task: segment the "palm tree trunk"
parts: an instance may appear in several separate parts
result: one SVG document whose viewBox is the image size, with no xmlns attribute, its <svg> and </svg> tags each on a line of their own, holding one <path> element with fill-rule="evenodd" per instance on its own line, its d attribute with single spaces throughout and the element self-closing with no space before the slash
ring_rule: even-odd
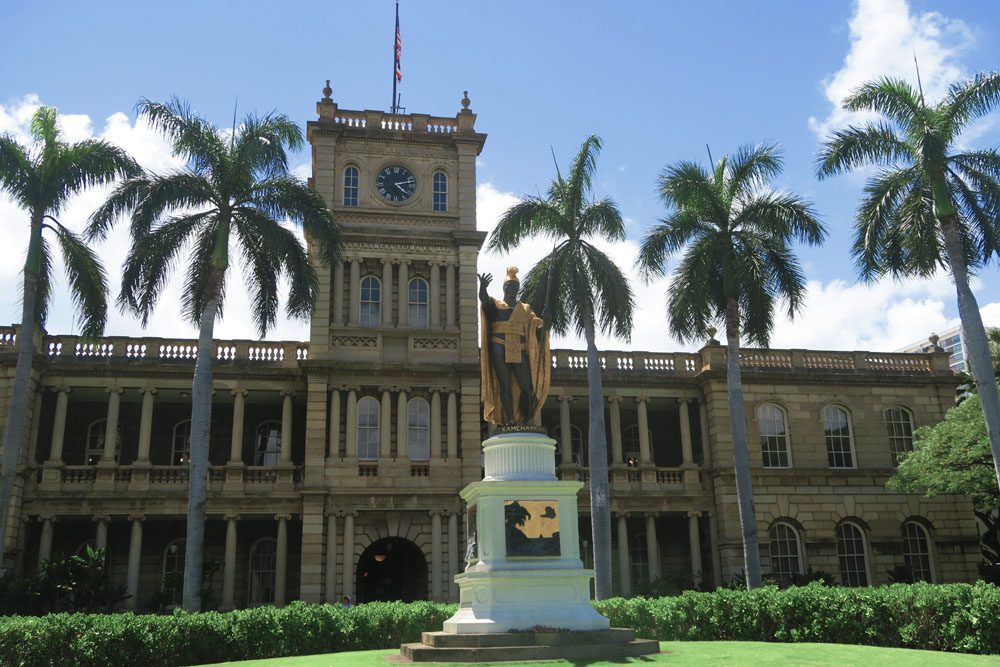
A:
<svg viewBox="0 0 1000 667">
<path fill-rule="evenodd" d="M 964 251 L 954 216 L 940 216 L 941 227 L 957 293 L 959 313 L 972 374 L 976 382 L 983 409 L 998 485 L 1000 487 L 1000 399 L 988 339 L 976 299 L 969 285 Z"/>
<path fill-rule="evenodd" d="M 746 581 L 749 590 L 761 585 L 761 572 L 756 520 L 748 448 L 748 441 L 741 375 L 740 348 L 739 307 L 735 298 L 728 298 L 726 304 L 727 363 L 728 400 L 733 444 L 733 460 L 740 521 L 743 540 Z"/>
<path fill-rule="evenodd" d="M 41 268 L 41 215 L 32 217 L 28 252 L 23 274 L 22 319 L 17 341 L 18 351 L 14 380 L 4 433 L 0 479 L 0 569 L 2 569 L 2 556 L 7 536 L 7 524 L 18 465 L 25 436 L 25 429 L 29 399 L 28 393 L 34 353 L 34 339 L 38 274 Z"/>
<path fill-rule="evenodd" d="M 201 315 L 197 356 L 192 389 L 192 411 L 190 441 L 189 484 L 183 588 L 183 606 L 186 611 L 192 612 L 201 611 L 201 592 L 203 564 L 206 496 L 213 385 L 213 335 L 223 273 L 219 272 L 212 295 L 207 301 Z"/>
<path fill-rule="evenodd" d="M 592 539 L 594 552 L 595 590 L 596 599 L 606 599 L 612 596 L 611 571 L 612 555 L 610 505 L 602 375 L 599 357 L 595 342 L 595 330 L 592 316 L 586 316 L 585 331 L 587 346 L 587 360 L 589 428 L 588 449 L 590 478 L 589 483 L 591 506 Z"/>
</svg>

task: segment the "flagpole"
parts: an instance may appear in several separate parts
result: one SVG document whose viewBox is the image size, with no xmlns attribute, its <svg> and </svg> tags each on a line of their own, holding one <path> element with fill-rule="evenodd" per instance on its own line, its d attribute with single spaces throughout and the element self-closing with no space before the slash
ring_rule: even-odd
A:
<svg viewBox="0 0 1000 667">
<path fill-rule="evenodd" d="M 396 0 L 395 17 L 395 24 L 393 58 L 392 83 L 392 100 L 390 108 L 390 113 L 396 114 L 398 109 L 397 100 L 397 68 L 399 60 L 399 48 L 398 44 L 399 36 L 399 0 Z"/>
</svg>

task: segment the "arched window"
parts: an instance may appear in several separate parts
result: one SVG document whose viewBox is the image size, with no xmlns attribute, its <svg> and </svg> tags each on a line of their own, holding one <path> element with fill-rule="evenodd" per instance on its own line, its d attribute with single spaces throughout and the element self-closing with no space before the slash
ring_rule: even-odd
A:
<svg viewBox="0 0 1000 667">
<path fill-rule="evenodd" d="M 274 602 L 275 596 L 276 566 L 276 540 L 272 538 L 262 538 L 253 545 L 250 552 L 249 571 L 248 604 L 253 605 L 269 604 Z"/>
<path fill-rule="evenodd" d="M 769 530 L 770 550 L 770 566 L 772 577 L 784 583 L 789 583 L 792 578 L 803 573 L 802 550 L 798 531 L 791 525 L 785 522 L 775 522 Z"/>
<path fill-rule="evenodd" d="M 889 438 L 893 466 L 898 465 L 899 454 L 912 451 L 913 447 L 913 421 L 911 413 L 903 407 L 891 407 L 885 411 L 885 420 Z"/>
<path fill-rule="evenodd" d="M 902 525 L 904 565 L 910 570 L 914 580 L 933 582 L 934 580 L 929 536 L 925 527 L 916 521 L 907 521 Z"/>
<path fill-rule="evenodd" d="M 175 425 L 173 430 L 171 463 L 176 466 L 187 465 L 189 461 L 190 449 L 191 420 L 183 420 Z"/>
<path fill-rule="evenodd" d="M 343 205 L 350 207 L 357 207 L 359 199 L 359 171 L 357 167 L 353 166 L 348 166 L 344 171 Z"/>
<path fill-rule="evenodd" d="M 855 466 L 853 450 L 853 435 L 848 412 L 840 406 L 830 404 L 823 409 L 824 432 L 829 466 L 833 468 L 851 468 Z"/>
<path fill-rule="evenodd" d="M 273 420 L 264 422 L 257 427 L 255 442 L 255 465 L 262 466 L 274 466 L 279 462 L 281 449 L 281 423 Z"/>
<path fill-rule="evenodd" d="M 869 586 L 868 562 L 864 533 L 856 524 L 849 522 L 844 522 L 836 527 L 837 548 L 841 582 L 845 586 Z"/>
<path fill-rule="evenodd" d="M 560 451 L 563 464 L 572 464 L 583 467 L 587 465 L 587 451 L 584 445 L 583 433 L 580 427 L 570 424 L 570 436 L 571 452 L 566 452 Z M 557 427 L 554 431 L 554 437 L 557 441 L 559 447 L 562 447 L 562 438 L 561 427 Z"/>
<path fill-rule="evenodd" d="M 379 456 L 379 434 L 380 404 L 378 400 L 369 396 L 363 398 L 358 402 L 357 413 L 357 440 L 359 461 L 376 461 Z"/>
<path fill-rule="evenodd" d="M 417 277 L 410 280 L 408 286 L 408 323 L 411 328 L 428 328 L 428 312 L 429 290 L 427 281 L 422 278 Z"/>
<path fill-rule="evenodd" d="M 407 453 L 410 461 L 427 461 L 430 457 L 430 438 L 429 434 L 430 420 L 430 409 L 427 400 L 420 397 L 416 397 L 409 400 L 407 406 L 408 423 L 407 444 Z"/>
<path fill-rule="evenodd" d="M 629 541 L 629 555 L 631 567 L 631 579 L 634 592 L 636 586 L 643 586 L 649 582 L 649 570 L 647 541 L 647 537 L 645 533 L 632 536 Z"/>
<path fill-rule="evenodd" d="M 185 564 L 185 555 L 186 543 L 184 539 L 178 539 L 169 543 L 164 552 L 162 568 L 161 589 L 168 605 L 181 605 L 183 600 L 183 579 Z"/>
<path fill-rule="evenodd" d="M 448 186 L 447 181 L 447 175 L 442 172 L 436 172 L 433 176 L 433 211 L 438 212 L 444 212 L 448 210 L 447 193 Z"/>
<path fill-rule="evenodd" d="M 361 326 L 370 327 L 375 327 L 380 325 L 381 317 L 381 282 L 376 276 L 368 275 L 361 280 L 360 289 L 360 322 Z"/>
<path fill-rule="evenodd" d="M 779 468 L 790 467 L 790 455 L 786 420 L 784 411 L 775 404 L 763 404 L 757 408 L 760 443 L 764 467 Z"/>
<path fill-rule="evenodd" d="M 641 459 L 641 449 L 638 425 L 632 425 L 623 430 L 622 436 L 623 454 L 625 464 L 632 467 L 637 467 Z M 651 430 L 647 429 L 648 442 L 652 442 L 652 434 Z"/>
<path fill-rule="evenodd" d="M 95 465 L 102 459 L 105 441 L 106 425 L 106 419 L 100 419 L 91 423 L 88 428 L 86 456 L 86 463 L 89 465 Z M 117 427 L 114 461 L 118 463 L 120 458 L 122 437 L 122 431 L 121 424 L 118 422 Z"/>
</svg>

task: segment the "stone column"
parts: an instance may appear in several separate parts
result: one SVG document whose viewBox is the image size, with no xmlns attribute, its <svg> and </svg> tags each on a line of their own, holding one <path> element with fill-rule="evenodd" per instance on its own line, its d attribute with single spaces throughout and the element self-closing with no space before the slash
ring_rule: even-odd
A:
<svg viewBox="0 0 1000 667">
<path fill-rule="evenodd" d="M 621 465 L 624 461 L 622 440 L 621 413 L 620 407 L 621 397 L 617 396 L 612 396 L 608 398 L 610 405 L 610 425 L 612 449 L 612 460 L 613 464 Z"/>
<path fill-rule="evenodd" d="M 710 547 L 713 572 L 713 581 L 717 587 L 722 584 L 722 576 L 721 557 L 719 547 L 717 516 L 715 512 L 708 513 Z"/>
<path fill-rule="evenodd" d="M 99 550 L 107 550 L 108 528 L 108 524 L 111 518 L 110 515 L 105 514 L 92 517 L 96 524 L 95 533 L 95 547 Z"/>
<path fill-rule="evenodd" d="M 657 513 L 645 513 L 645 519 L 647 550 L 647 558 L 649 569 L 649 577 L 650 581 L 661 576 L 660 552 L 657 535 L 656 522 Z"/>
<path fill-rule="evenodd" d="M 51 464 L 61 465 L 65 431 L 65 427 L 68 404 L 68 396 L 71 388 L 58 388 L 56 391 L 56 401 L 55 412 L 53 418 L 53 429 L 49 460 L 47 461 Z"/>
<path fill-rule="evenodd" d="M 379 457 L 384 461 L 388 460 L 391 456 L 391 436 L 392 426 L 391 422 L 392 414 L 391 397 L 389 388 L 385 387 L 382 391 L 380 408 L 379 433 L 380 440 Z"/>
<path fill-rule="evenodd" d="M 333 310 L 331 318 L 331 323 L 335 325 L 342 325 L 344 321 L 343 318 L 343 291 L 344 271 L 343 262 L 337 262 L 334 266 L 332 284 L 332 306 Z"/>
<path fill-rule="evenodd" d="M 231 392 L 234 397 L 234 404 L 231 433 L 231 446 L 230 457 L 229 464 L 243 464 L 243 437 L 245 405 L 245 398 L 248 392 L 244 389 L 235 389 Z"/>
<path fill-rule="evenodd" d="M 126 588 L 129 595 L 124 604 L 127 609 L 135 610 L 137 604 L 142 544 L 142 532 L 144 515 L 130 515 L 131 528 L 126 579 Z"/>
<path fill-rule="evenodd" d="M 360 260 L 354 257 L 350 262 L 349 311 L 349 326 L 359 326 L 360 300 Z"/>
<path fill-rule="evenodd" d="M 357 512 L 349 512 L 345 514 L 344 525 L 343 547 L 342 570 L 342 583 L 343 595 L 353 599 L 354 593 L 353 587 L 354 583 L 354 550 L 355 546 L 354 523 L 354 518 Z"/>
<path fill-rule="evenodd" d="M 145 387 L 140 389 L 142 396 L 138 449 L 136 463 L 145 464 L 149 463 L 149 456 L 151 440 L 152 421 L 154 404 L 154 399 L 157 392 L 157 388 Z"/>
<path fill-rule="evenodd" d="M 429 288 L 429 328 L 436 329 L 440 328 L 440 268 L 438 262 L 431 262 L 429 268 L 430 273 Z"/>
<path fill-rule="evenodd" d="M 712 449 L 710 444 L 707 405 L 705 398 L 699 401 L 699 412 L 701 428 L 701 442 L 703 461 L 704 467 L 712 467 Z"/>
<path fill-rule="evenodd" d="M 456 328 L 456 310 L 455 287 L 455 265 L 450 263 L 445 266 L 446 286 L 446 328 L 451 329 Z"/>
<path fill-rule="evenodd" d="M 563 465 L 567 464 L 576 463 L 573 459 L 571 422 L 570 405 L 571 397 L 567 395 L 558 395 L 560 415 L 560 438 L 561 458 Z"/>
<path fill-rule="evenodd" d="M 458 456 L 458 420 L 457 397 L 457 392 L 452 390 L 448 392 L 447 413 L 447 457 L 452 460 Z"/>
<path fill-rule="evenodd" d="M 408 459 L 408 404 L 407 389 L 403 388 L 399 390 L 397 397 L 397 420 L 396 425 L 397 445 L 397 458 L 402 461 Z"/>
<path fill-rule="evenodd" d="M 617 536 L 620 586 L 620 595 L 623 597 L 630 597 L 632 593 L 631 590 L 631 573 L 627 524 L 627 514 L 619 513 L 617 516 Z"/>
<path fill-rule="evenodd" d="M 285 605 L 288 548 L 287 531 L 287 522 L 290 518 L 290 514 L 279 514 L 274 516 L 277 522 L 275 572 L 275 594 L 274 603 L 277 607 Z"/>
<path fill-rule="evenodd" d="M 346 445 L 345 457 L 351 462 L 356 462 L 358 455 L 357 428 L 357 388 L 351 387 L 348 392 L 347 405 L 345 441 Z"/>
<path fill-rule="evenodd" d="M 27 447 L 22 450 L 22 462 L 29 467 L 34 467 L 36 464 L 37 452 L 37 445 L 39 436 L 41 411 L 44 393 L 44 389 L 40 388 L 36 391 L 31 411 L 30 427 L 28 443 Z M 19 535 L 23 532 L 17 528 L 17 534 Z"/>
<path fill-rule="evenodd" d="M 335 387 L 331 391 L 331 404 L 330 411 L 328 443 L 328 461 L 333 461 L 339 456 L 340 438 L 341 408 L 341 397 L 339 388 Z"/>
<path fill-rule="evenodd" d="M 54 524 L 57 518 L 53 516 L 44 516 L 40 518 L 42 526 L 39 544 L 38 562 L 39 568 L 44 561 L 50 560 L 52 549 L 54 528 Z"/>
<path fill-rule="evenodd" d="M 226 532 L 223 571 L 223 586 L 221 606 L 222 611 L 232 610 L 235 606 L 234 600 L 237 542 L 237 522 L 240 515 L 227 513 L 224 517 L 226 524 Z"/>
<path fill-rule="evenodd" d="M 651 463 L 648 421 L 647 414 L 647 399 L 644 395 L 635 399 L 637 403 L 638 423 L 640 454 L 640 463 L 645 464 Z"/>
<path fill-rule="evenodd" d="M 280 392 L 283 399 L 281 429 L 281 440 L 279 458 L 279 463 L 290 463 L 291 459 L 292 439 L 293 404 L 292 399 L 294 392 L 288 390 Z"/>
<path fill-rule="evenodd" d="M 458 543 L 458 516 L 456 512 L 452 511 L 448 515 L 448 601 L 457 601 L 459 593 L 457 583 L 455 583 L 455 577 L 458 573 L 459 546 Z"/>
<path fill-rule="evenodd" d="M 105 429 L 104 446 L 101 461 L 108 463 L 117 463 L 115 457 L 117 442 L 117 429 L 119 420 L 120 404 L 120 400 L 123 389 L 116 387 L 110 387 L 106 389 L 109 395 Z"/>
<path fill-rule="evenodd" d="M 408 284 L 409 280 L 408 275 L 408 260 L 400 260 L 398 267 L 398 327 L 409 327 L 408 312 Z"/>
<path fill-rule="evenodd" d="M 700 541 L 699 520 L 702 512 L 687 512 L 688 522 L 690 555 L 692 566 L 692 577 L 696 584 L 701 582 L 703 570 Z"/>
<path fill-rule="evenodd" d="M 432 519 L 431 538 L 431 599 L 435 601 L 441 601 L 442 586 L 441 575 L 441 543 L 442 533 L 441 516 L 439 511 L 431 511 L 430 515 Z"/>
<path fill-rule="evenodd" d="M 381 290 L 381 318 L 383 327 L 391 327 L 393 318 L 392 305 L 392 264 L 390 259 L 383 259 L 382 264 L 383 272 Z"/>
<path fill-rule="evenodd" d="M 682 451 L 683 466 L 694 466 L 689 412 L 688 405 L 688 399 L 678 399 L 680 430 L 680 436 Z"/>
<path fill-rule="evenodd" d="M 430 459 L 442 457 L 441 444 L 441 400 L 440 396 L 441 392 L 439 389 L 431 389 L 430 414 L 430 427 L 429 431 L 430 443 Z"/>
<path fill-rule="evenodd" d="M 331 512 L 327 515 L 326 536 L 326 552 L 324 601 L 329 604 L 333 604 L 337 602 L 336 591 L 337 536 L 338 522 L 336 513 Z"/>
</svg>

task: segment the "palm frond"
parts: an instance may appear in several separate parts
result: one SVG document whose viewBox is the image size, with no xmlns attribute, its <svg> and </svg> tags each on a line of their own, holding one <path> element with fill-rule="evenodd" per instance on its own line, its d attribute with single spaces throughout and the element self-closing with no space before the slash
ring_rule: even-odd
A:
<svg viewBox="0 0 1000 667">
<path fill-rule="evenodd" d="M 245 282 L 250 296 L 251 316 L 259 336 L 263 338 L 267 330 L 276 320 L 280 303 L 278 287 L 278 282 L 282 269 L 279 255 L 274 252 L 270 252 L 265 240 L 258 234 L 253 226 L 239 219 L 234 227 L 244 259 Z"/>
<path fill-rule="evenodd" d="M 623 216 L 617 204 L 609 198 L 604 198 L 584 207 L 579 217 L 577 228 L 577 233 L 583 237 L 595 235 L 610 241 L 625 241 L 626 235 Z"/>
<path fill-rule="evenodd" d="M 820 245 L 826 237 L 826 230 L 811 204 L 801 197 L 793 194 L 767 191 L 755 193 L 736 214 L 734 220 L 734 227 L 761 230 L 769 237 L 780 238 L 786 241 L 794 240 L 813 245 Z"/>
<path fill-rule="evenodd" d="M 916 159 L 909 145 L 901 138 L 891 126 L 881 122 L 858 126 L 853 126 L 834 132 L 832 138 L 827 141 L 817 157 L 816 175 L 821 179 L 866 165 L 893 167 L 911 165 Z"/>
<path fill-rule="evenodd" d="M 0 136 L 0 192 L 7 192 L 23 208 L 30 208 L 34 179 L 34 168 L 27 150 L 23 147 L 11 136 L 5 134 Z"/>
<path fill-rule="evenodd" d="M 635 299 L 627 278 L 621 268 L 602 251 L 590 243 L 582 242 L 581 248 L 585 263 L 586 272 L 592 286 L 595 319 L 599 329 L 604 332 L 627 341 L 631 340 Z"/>
<path fill-rule="evenodd" d="M 694 212 L 687 210 L 680 210 L 661 220 L 653 227 L 648 230 L 641 243 L 636 262 L 636 266 L 645 280 L 666 274 L 666 261 L 672 255 L 678 252 L 698 237 L 713 233 L 711 226 L 701 221 Z"/>
<path fill-rule="evenodd" d="M 977 74 L 973 79 L 951 85 L 942 106 L 945 117 L 954 130 L 960 129 L 975 120 L 990 113 L 1000 102 L 1000 70 Z"/>
<path fill-rule="evenodd" d="M 318 244 L 318 257 L 327 266 L 333 266 L 339 261 L 343 250 L 343 242 L 340 231 L 320 194 L 297 178 L 288 175 L 284 175 L 257 182 L 251 190 L 242 209 L 257 209 L 270 218 L 277 221 L 287 219 L 301 226 L 310 244 Z"/>
<path fill-rule="evenodd" d="M 842 107 L 850 111 L 873 111 L 884 115 L 903 126 L 911 125 L 919 116 L 923 105 L 919 93 L 905 80 L 885 77 L 880 79 L 864 83 L 843 100 Z"/>
<path fill-rule="evenodd" d="M 703 236 L 692 242 L 674 270 L 668 287 L 666 309 L 668 327 L 672 336 L 683 343 L 706 340 L 708 327 L 719 318 L 725 307 L 724 290 L 719 262 L 719 254 L 708 236 Z"/>
<path fill-rule="evenodd" d="M 40 229 L 37 233 L 41 234 L 38 270 L 36 275 L 35 310 L 36 321 L 43 327 L 47 320 L 52 290 L 52 257 L 51 246 Z"/>
<path fill-rule="evenodd" d="M 731 200 L 749 195 L 756 189 L 767 183 L 781 172 L 783 167 L 783 162 L 780 150 L 776 144 L 769 144 L 749 145 L 741 146 L 734 155 L 728 159 L 728 176 L 727 199 Z"/>
<path fill-rule="evenodd" d="M 682 209 L 700 210 L 710 214 L 708 217 L 717 219 L 726 217 L 728 207 L 721 197 L 725 189 L 716 186 L 715 180 L 697 162 L 682 161 L 665 168 L 658 177 L 657 193 L 667 206 Z"/>
<path fill-rule="evenodd" d="M 58 113 L 55 107 L 47 106 L 41 106 L 34 113 L 29 123 L 29 134 L 35 140 L 43 144 L 47 147 L 56 145 L 59 141 L 61 136 L 57 121 L 58 117 Z"/>
<path fill-rule="evenodd" d="M 527 197 L 508 209 L 500 218 L 487 243 L 487 249 L 492 252 L 507 253 L 529 237 L 539 235 L 551 238 L 557 238 L 569 235 L 573 231 L 557 206 L 550 201 L 536 197 Z"/>
<path fill-rule="evenodd" d="M 56 223 L 54 229 L 62 255 L 72 298 L 77 311 L 77 320 L 80 326 L 82 336 L 86 338 L 96 338 L 102 335 L 107 321 L 107 300 L 108 286 L 103 266 L 95 252 L 90 248 L 74 233 L 60 224 Z"/>
<path fill-rule="evenodd" d="M 285 115 L 269 114 L 261 118 L 251 114 L 244 119 L 234 143 L 234 155 L 236 163 L 244 166 L 247 171 L 259 178 L 269 178 L 286 174 L 288 167 L 288 163 L 285 145 L 296 151 L 303 145 L 303 139 L 301 129 Z"/>
<path fill-rule="evenodd" d="M 587 195 L 591 189 L 593 175 L 596 169 L 596 162 L 602 147 L 602 140 L 596 135 L 590 135 L 583 142 L 571 165 L 568 177 L 566 181 L 566 190 L 565 195 L 570 208 L 571 218 L 575 219 L 580 213 L 584 205 Z"/>
<path fill-rule="evenodd" d="M 865 280 L 873 280 L 880 274 L 876 267 L 882 260 L 882 252 L 889 240 L 890 230 L 901 202 L 913 188 L 920 188 L 920 172 L 915 166 L 903 169 L 882 170 L 869 180 L 865 187 L 865 193 L 858 210 L 854 244 L 852 252 L 857 266 Z"/>
<path fill-rule="evenodd" d="M 118 147 L 100 140 L 86 140 L 64 147 L 59 153 L 54 164 L 49 166 L 49 177 L 46 183 L 47 209 L 54 213 L 59 212 L 71 196 L 89 187 L 106 185 L 120 178 L 136 177 L 142 173 L 142 169 L 125 151 Z"/>
<path fill-rule="evenodd" d="M 227 264 L 219 267 L 219 254 L 225 255 L 227 251 L 220 248 L 225 243 L 228 247 L 228 222 L 217 218 L 204 225 L 195 233 L 181 298 L 182 313 L 194 326 L 201 326 L 201 317 L 210 298 L 217 298 L 218 306 L 216 317 L 222 318 L 225 300 Z M 223 276 L 219 282 L 215 282 L 216 273 L 220 268 Z"/>
<path fill-rule="evenodd" d="M 145 119 L 153 129 L 160 131 L 171 140 L 173 153 L 190 161 L 193 170 L 200 174 L 210 173 L 218 170 L 221 165 L 221 158 L 226 154 L 226 147 L 214 126 L 193 113 L 189 105 L 175 96 L 169 103 L 159 103 L 142 98 L 138 104 L 139 116 Z"/>
</svg>

